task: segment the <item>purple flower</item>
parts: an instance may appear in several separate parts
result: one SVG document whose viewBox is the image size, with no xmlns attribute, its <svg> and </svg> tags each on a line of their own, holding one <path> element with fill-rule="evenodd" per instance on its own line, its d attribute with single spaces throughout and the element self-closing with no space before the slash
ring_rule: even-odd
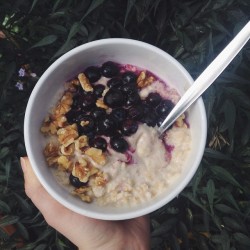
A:
<svg viewBox="0 0 250 250">
<path fill-rule="evenodd" d="M 18 70 L 19 77 L 24 77 L 25 75 L 25 69 L 21 68 L 20 68 L 19 72 Z"/>
<path fill-rule="evenodd" d="M 17 82 L 15 86 L 18 90 L 22 91 L 23 89 L 23 83 L 21 82 Z"/>
</svg>

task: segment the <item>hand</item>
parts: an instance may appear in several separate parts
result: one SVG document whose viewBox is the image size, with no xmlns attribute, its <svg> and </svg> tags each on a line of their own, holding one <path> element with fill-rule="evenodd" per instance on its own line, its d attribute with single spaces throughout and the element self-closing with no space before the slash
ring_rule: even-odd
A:
<svg viewBox="0 0 250 250">
<path fill-rule="evenodd" d="M 149 223 L 149 217 L 145 216 L 129 220 L 119 221 L 106 221 L 89 218 L 78 214 L 66 208 L 52 198 L 42 186 L 36 177 L 32 169 L 29 161 L 27 157 L 21 158 L 21 163 L 24 174 L 25 186 L 25 191 L 27 195 L 32 201 L 36 207 L 40 210 L 48 224 L 65 236 L 81 250 L 85 249 L 88 250 L 96 250 L 101 249 L 118 250 L 122 249 L 131 250 L 149 249 L 150 234 Z"/>
</svg>

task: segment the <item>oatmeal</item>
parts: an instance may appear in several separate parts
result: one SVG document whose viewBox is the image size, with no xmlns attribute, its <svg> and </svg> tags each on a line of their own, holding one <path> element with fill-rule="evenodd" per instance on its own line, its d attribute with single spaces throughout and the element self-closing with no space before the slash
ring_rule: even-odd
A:
<svg viewBox="0 0 250 250">
<path fill-rule="evenodd" d="M 90 66 L 73 79 L 66 83 L 65 90 L 61 98 L 45 119 L 40 130 L 45 136 L 46 144 L 44 151 L 44 155 L 57 181 L 69 190 L 72 194 L 77 196 L 85 202 L 94 202 L 102 206 L 108 205 L 117 206 L 133 206 L 151 200 L 162 193 L 177 179 L 181 172 L 183 164 L 188 157 L 191 145 L 190 131 L 184 113 L 163 136 L 160 140 L 157 129 L 180 98 L 179 93 L 150 72 L 131 65 L 123 65 L 112 62 L 107 62 L 100 66 Z"/>
</svg>

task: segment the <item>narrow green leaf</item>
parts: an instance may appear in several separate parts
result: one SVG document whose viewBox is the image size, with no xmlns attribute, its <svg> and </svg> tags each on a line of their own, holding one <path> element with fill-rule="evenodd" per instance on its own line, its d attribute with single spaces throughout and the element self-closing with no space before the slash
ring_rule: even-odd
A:
<svg viewBox="0 0 250 250">
<path fill-rule="evenodd" d="M 2 143 L 2 145 L 7 143 L 11 143 L 18 139 L 20 139 L 21 135 L 21 134 L 14 132 L 12 133 L 11 133 L 4 138 L 0 143 L 0 146 Z"/>
<path fill-rule="evenodd" d="M 33 208 L 32 210 L 32 206 L 23 198 L 25 197 L 22 197 L 16 193 L 14 193 L 14 195 L 16 198 L 18 202 L 22 208 L 24 213 L 27 214 L 32 214 Z"/>
<path fill-rule="evenodd" d="M 7 215 L 3 217 L 0 219 L 0 227 L 5 227 L 5 226 L 14 224 L 19 221 L 19 217 L 17 216 Z"/>
<path fill-rule="evenodd" d="M 6 231 L 0 227 L 0 239 L 3 239 L 8 240 L 10 237 L 8 233 L 6 233 Z"/>
<path fill-rule="evenodd" d="M 230 217 L 223 217 L 223 221 L 226 227 L 227 227 L 236 232 L 243 232 L 247 233 L 247 231 L 244 225 L 241 221 L 240 218 L 236 217 L 238 218 Z"/>
<path fill-rule="evenodd" d="M 31 7 L 29 11 L 29 13 L 31 13 L 33 9 L 36 5 L 39 0 L 33 0 Z"/>
<path fill-rule="evenodd" d="M 126 14 L 125 12 L 124 26 L 125 28 L 127 21 L 127 19 L 131 11 L 131 10 L 135 3 L 135 0 L 128 0 L 127 3 Z"/>
<path fill-rule="evenodd" d="M 175 218 L 171 218 L 169 219 L 163 223 L 151 233 L 152 238 L 153 237 L 157 237 L 158 236 L 163 235 L 167 232 L 168 232 L 176 225 L 177 221 L 177 219 Z"/>
<path fill-rule="evenodd" d="M 4 165 L 5 169 L 5 173 L 7 182 L 7 185 L 9 180 L 10 175 L 11 165 L 11 158 L 7 158 L 7 159 L 5 163 L 5 167 Z"/>
<path fill-rule="evenodd" d="M 0 211 L 6 213 L 10 213 L 11 210 L 9 206 L 6 202 L 0 200 Z"/>
<path fill-rule="evenodd" d="M 55 35 L 48 35 L 32 46 L 29 48 L 31 49 L 39 47 L 41 47 L 49 45 L 53 43 L 57 40 L 57 36 Z"/>
<path fill-rule="evenodd" d="M 238 213 L 238 211 L 224 204 L 217 204 L 213 206 L 215 207 L 214 208 L 219 211 L 226 214 L 234 214 Z"/>
<path fill-rule="evenodd" d="M 7 147 L 3 147 L 2 149 L 1 147 L 0 154 L 0 159 L 2 159 L 8 155 L 9 153 L 9 148 Z"/>
<path fill-rule="evenodd" d="M 204 152 L 204 156 L 211 158 L 223 160 L 228 161 L 233 161 L 233 159 L 229 156 L 225 155 L 225 154 L 220 152 L 220 151 L 215 150 L 211 148 L 206 148 Z"/>
<path fill-rule="evenodd" d="M 230 139 L 231 142 L 233 138 L 233 132 L 235 124 L 236 116 L 236 108 L 234 103 L 231 99 L 227 99 L 224 104 L 223 106 L 223 110 L 225 118 L 225 121 L 227 125 Z"/>
<path fill-rule="evenodd" d="M 52 7 L 52 12 L 55 12 L 61 1 L 62 0 L 57 0 L 54 4 L 53 9 Z"/>
<path fill-rule="evenodd" d="M 85 17 L 89 15 L 92 11 L 99 7 L 105 0 L 95 0 L 91 1 L 91 3 L 88 9 L 80 21 L 81 22 L 83 21 Z"/>
<path fill-rule="evenodd" d="M 192 180 L 192 187 L 193 195 L 195 198 L 197 190 L 202 178 L 203 174 L 203 169 L 202 164 L 198 169 L 195 175 Z"/>
<path fill-rule="evenodd" d="M 26 240 L 29 240 L 29 233 L 25 226 L 21 223 L 19 222 L 17 222 L 16 225 L 18 231 L 22 237 L 23 238 Z"/>
<path fill-rule="evenodd" d="M 52 60 L 57 57 L 68 51 L 73 48 L 76 44 L 77 43 L 73 40 L 71 40 L 75 35 L 78 31 L 80 26 L 78 22 L 75 22 L 71 27 L 69 33 L 69 34 L 66 41 L 65 42 L 59 49 L 52 57 L 51 60 Z"/>
<path fill-rule="evenodd" d="M 44 250 L 48 249 L 48 245 L 46 244 L 42 244 L 38 245 L 38 246 L 33 249 L 35 250 Z"/>
<path fill-rule="evenodd" d="M 215 192 L 215 187 L 214 183 L 212 179 L 208 180 L 206 188 L 207 195 L 210 208 L 211 213 L 214 214 L 213 204 Z"/>
<path fill-rule="evenodd" d="M 226 170 L 226 169 L 219 166 L 213 165 L 215 166 L 211 166 L 210 169 L 217 177 L 219 179 L 221 179 L 232 184 L 232 185 L 242 188 L 238 181 L 237 182 L 233 176 L 232 176 L 230 172 Z"/>
<path fill-rule="evenodd" d="M 36 240 L 37 243 L 45 239 L 54 232 L 54 229 L 48 228 L 42 232 L 41 233 L 37 239 Z"/>
<path fill-rule="evenodd" d="M 240 233 L 234 233 L 233 236 L 234 238 L 239 244 L 250 247 L 250 238 L 244 234 Z"/>
</svg>

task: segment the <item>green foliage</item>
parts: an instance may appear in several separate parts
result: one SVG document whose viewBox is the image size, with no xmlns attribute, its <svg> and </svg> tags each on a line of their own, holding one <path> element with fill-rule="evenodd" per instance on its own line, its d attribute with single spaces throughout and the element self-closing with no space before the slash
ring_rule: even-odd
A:
<svg viewBox="0 0 250 250">
<path fill-rule="evenodd" d="M 0 249 L 15 249 L 16 244 L 21 241 L 22 249 L 76 249 L 70 242 L 47 225 L 43 218 L 24 193 L 22 172 L 20 168 L 19 157 L 25 155 L 23 136 L 23 121 L 26 104 L 30 94 L 39 77 L 51 63 L 63 54 L 78 45 L 102 38 L 117 37 L 132 38 L 153 44 L 167 52 L 181 62 L 195 79 L 198 75 L 232 38 L 249 19 L 250 5 L 248 0 L 222 0 L 216 1 L 194 0 L 129 0 L 125 1 L 97 0 L 61 0 L 49 1 L 1 0 L 0 5 L 0 153 L 0 216 Z M 153 250 L 164 249 L 241 249 L 249 249 L 250 243 L 250 91 L 250 47 L 248 43 L 225 71 L 205 93 L 204 98 L 208 120 L 207 146 L 200 167 L 190 184 L 171 202 L 151 215 L 151 244 Z M 13 225 L 15 230 L 11 234 L 6 232 L 6 226 Z M 23 90 L 16 88 L 17 81 L 22 86 Z M 27 73 L 21 77 L 21 68 Z"/>
</svg>

